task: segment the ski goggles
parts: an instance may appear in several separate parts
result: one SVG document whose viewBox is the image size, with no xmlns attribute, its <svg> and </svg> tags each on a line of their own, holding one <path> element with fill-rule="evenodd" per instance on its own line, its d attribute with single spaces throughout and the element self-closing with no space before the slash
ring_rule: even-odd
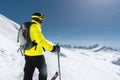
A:
<svg viewBox="0 0 120 80">
<path fill-rule="evenodd" d="M 32 18 L 38 18 L 39 20 L 44 21 L 44 16 L 42 15 L 40 16 L 32 16 Z"/>
</svg>

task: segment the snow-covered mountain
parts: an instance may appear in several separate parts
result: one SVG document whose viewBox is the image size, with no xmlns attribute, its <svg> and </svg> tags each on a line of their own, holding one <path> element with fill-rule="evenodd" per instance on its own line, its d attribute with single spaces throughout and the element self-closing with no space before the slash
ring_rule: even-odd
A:
<svg viewBox="0 0 120 80">
<path fill-rule="evenodd" d="M 92 50 L 96 52 L 101 51 L 108 51 L 106 52 L 111 51 L 109 52 L 114 51 L 112 52 L 116 51 L 120 52 L 120 50 L 119 49 L 111 48 L 113 47 L 104 46 L 99 44 L 95 44 L 90 46 L 79 46 L 73 45 L 69 45 L 63 44 L 65 45 L 61 45 L 62 47 L 67 48 L 77 49 L 81 49 Z"/>
<path fill-rule="evenodd" d="M 120 54 L 118 51 L 102 50 L 98 50 L 103 47 L 99 45 L 94 45 L 94 49 L 92 46 L 90 49 L 78 48 L 61 48 L 61 53 L 62 55 L 60 59 L 61 63 L 61 72 L 62 80 L 120 80 L 120 66 L 118 66 L 118 64 L 120 61 Z M 24 56 L 21 56 L 21 54 L 17 52 L 18 46 L 16 39 L 17 39 L 17 34 L 19 26 L 20 25 L 11 20 L 0 14 L 0 80 L 22 80 L 23 76 L 24 60 Z M 57 58 L 56 54 L 46 51 L 45 54 L 46 60 L 48 67 L 48 80 L 50 80 L 51 76 L 58 70 L 57 65 Z M 33 80 L 37 80 L 38 72 L 36 69 L 35 71 L 33 79 Z M 58 80 L 59 80 L 59 78 L 55 79 Z M 117 66 L 116 64 L 117 62 Z M 97 50 L 99 51 L 96 51 Z"/>
</svg>

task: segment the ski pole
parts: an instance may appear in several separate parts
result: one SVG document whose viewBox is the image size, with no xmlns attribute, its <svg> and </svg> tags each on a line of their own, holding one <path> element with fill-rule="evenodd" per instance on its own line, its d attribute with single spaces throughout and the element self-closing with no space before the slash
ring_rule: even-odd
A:
<svg viewBox="0 0 120 80">
<path fill-rule="evenodd" d="M 60 55 L 59 51 L 57 51 L 58 63 L 58 70 L 59 76 L 59 80 L 61 80 L 61 74 L 60 63 Z M 58 43 L 57 45 L 59 45 Z"/>
<path fill-rule="evenodd" d="M 56 53 L 57 53 L 58 63 L 58 71 L 56 71 L 54 75 L 51 79 L 51 80 L 55 80 L 59 75 L 59 80 L 61 80 L 61 76 L 60 63 L 60 52 L 59 54 L 60 50 L 57 50 Z M 58 42 L 56 45 L 57 46 L 59 46 Z"/>
</svg>

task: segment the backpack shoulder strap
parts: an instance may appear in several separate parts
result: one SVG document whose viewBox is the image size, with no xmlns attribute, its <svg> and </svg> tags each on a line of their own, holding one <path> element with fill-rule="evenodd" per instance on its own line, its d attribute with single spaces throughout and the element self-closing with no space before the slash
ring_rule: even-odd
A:
<svg viewBox="0 0 120 80">
<path fill-rule="evenodd" d="M 30 27 L 29 26 L 36 23 L 34 22 L 26 22 L 22 24 L 26 27 Z"/>
</svg>

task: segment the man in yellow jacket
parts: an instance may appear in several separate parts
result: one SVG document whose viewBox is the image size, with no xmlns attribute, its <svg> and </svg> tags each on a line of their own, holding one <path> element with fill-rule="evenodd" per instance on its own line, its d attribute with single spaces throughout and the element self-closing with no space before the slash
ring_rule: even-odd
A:
<svg viewBox="0 0 120 80">
<path fill-rule="evenodd" d="M 56 45 L 56 46 L 48 41 L 49 40 L 46 40 L 42 33 L 42 28 L 41 30 L 42 23 L 44 20 L 44 15 L 40 13 L 36 13 L 32 14 L 32 21 L 31 21 L 32 23 L 30 27 L 30 38 L 32 42 L 33 40 L 35 44 L 36 45 L 31 48 L 24 51 L 25 59 L 24 75 L 24 80 L 32 80 L 33 75 L 35 68 L 37 68 L 39 72 L 39 80 L 47 80 L 47 68 L 44 55 L 42 54 L 44 54 L 44 50 L 47 50 L 53 52 L 60 51 L 60 46 Z"/>
</svg>

